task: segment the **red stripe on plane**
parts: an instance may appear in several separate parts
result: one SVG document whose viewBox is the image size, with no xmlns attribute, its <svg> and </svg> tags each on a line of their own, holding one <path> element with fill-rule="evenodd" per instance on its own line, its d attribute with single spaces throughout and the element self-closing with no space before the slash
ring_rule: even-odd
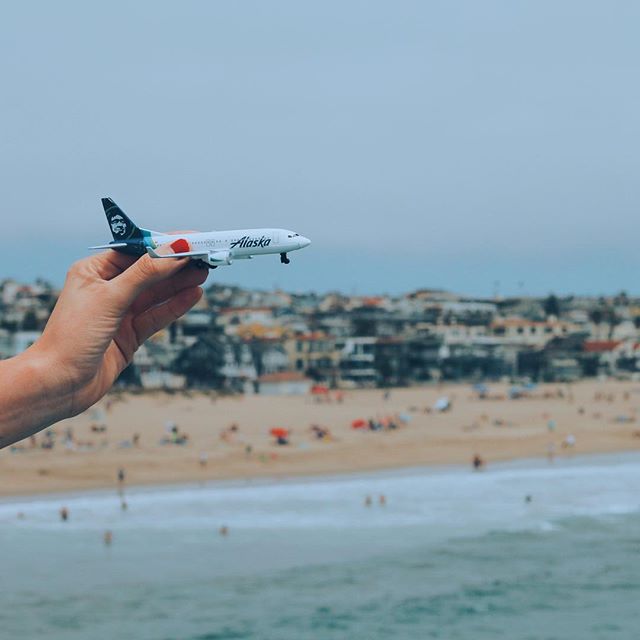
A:
<svg viewBox="0 0 640 640">
<path fill-rule="evenodd" d="M 188 241 L 182 238 L 179 238 L 171 243 L 170 246 L 174 253 L 182 253 L 190 251 L 190 247 Z"/>
</svg>

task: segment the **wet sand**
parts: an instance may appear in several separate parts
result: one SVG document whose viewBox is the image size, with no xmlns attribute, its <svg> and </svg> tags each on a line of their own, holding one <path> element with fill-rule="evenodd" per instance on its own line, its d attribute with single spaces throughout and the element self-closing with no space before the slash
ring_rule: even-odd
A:
<svg viewBox="0 0 640 640">
<path fill-rule="evenodd" d="M 166 484 L 204 480 L 329 474 L 426 465 L 469 464 L 476 453 L 488 464 L 500 460 L 547 457 L 551 445 L 557 456 L 640 450 L 640 383 L 587 381 L 568 385 L 540 385 L 527 398 L 507 399 L 508 385 L 490 385 L 488 399 L 479 399 L 470 385 L 439 385 L 392 390 L 386 401 L 382 390 L 345 391 L 343 402 L 319 403 L 311 397 L 268 397 L 256 396 L 217 398 L 201 393 L 177 394 L 154 393 L 110 395 L 110 409 L 105 401 L 100 404 L 107 430 L 103 434 L 90 431 L 97 419 L 93 410 L 55 426 L 56 444 L 53 450 L 44 450 L 25 441 L 16 449 L 0 450 L 0 496 L 117 487 L 118 468 L 124 468 L 128 485 Z M 397 429 L 377 431 L 352 429 L 351 422 L 358 419 L 379 418 L 399 414 L 410 418 Z M 163 444 L 167 421 L 173 421 L 189 437 L 185 445 Z M 283 427 L 291 431 L 289 445 L 278 446 L 268 432 L 272 427 Z M 318 440 L 310 430 L 311 423 L 330 428 L 331 438 Z M 453 407 L 444 414 L 433 409 L 438 398 L 448 396 Z M 66 428 L 73 428 L 74 448 L 63 445 Z M 222 439 L 220 434 L 234 422 L 239 429 Z M 564 448 L 562 442 L 572 434 L 576 445 Z M 132 444 L 133 433 L 141 435 L 138 446 Z"/>
</svg>

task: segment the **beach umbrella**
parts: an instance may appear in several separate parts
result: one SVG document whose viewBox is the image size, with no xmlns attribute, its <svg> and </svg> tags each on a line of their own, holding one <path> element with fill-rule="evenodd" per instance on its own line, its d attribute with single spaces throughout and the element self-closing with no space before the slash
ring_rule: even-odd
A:
<svg viewBox="0 0 640 640">
<path fill-rule="evenodd" d="M 480 397 L 485 397 L 488 393 L 488 388 L 485 384 L 481 383 L 479 383 L 474 385 L 473 389 L 477 392 Z"/>
<path fill-rule="evenodd" d="M 327 386 L 323 385 L 313 385 L 311 388 L 311 393 L 315 395 L 324 395 L 329 393 L 329 389 Z"/>
<path fill-rule="evenodd" d="M 273 437 L 278 438 L 287 438 L 289 435 L 289 430 L 285 428 L 281 427 L 273 427 L 275 428 L 271 428 L 270 433 Z"/>
<path fill-rule="evenodd" d="M 364 428 L 368 426 L 368 424 L 366 420 L 362 419 L 357 419 L 353 421 L 352 421 L 351 425 L 353 429 L 355 429 Z"/>
<path fill-rule="evenodd" d="M 442 412 L 448 410 L 450 407 L 450 402 L 448 397 L 447 396 L 443 396 L 438 399 L 435 404 L 434 407 L 436 410 Z"/>
</svg>

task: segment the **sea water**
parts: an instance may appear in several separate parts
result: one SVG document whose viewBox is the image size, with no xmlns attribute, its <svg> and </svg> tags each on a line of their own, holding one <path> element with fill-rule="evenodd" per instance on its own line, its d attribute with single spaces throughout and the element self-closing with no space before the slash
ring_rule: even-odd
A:
<svg viewBox="0 0 640 640">
<path fill-rule="evenodd" d="M 265 483 L 217 484 L 127 491 L 128 510 L 122 511 L 115 491 L 0 502 L 0 638 L 178 640 L 348 638 L 542 639 L 639 638 L 640 630 L 640 456 L 628 455 L 569 460 L 496 465 L 481 473 L 455 468 L 437 471 L 423 469 L 363 476 Z M 57 512 L 65 504 L 70 519 L 62 523 Z M 114 532 L 110 547 L 102 542 L 105 530 Z M 220 526 L 228 526 L 228 536 L 220 535 Z"/>
</svg>

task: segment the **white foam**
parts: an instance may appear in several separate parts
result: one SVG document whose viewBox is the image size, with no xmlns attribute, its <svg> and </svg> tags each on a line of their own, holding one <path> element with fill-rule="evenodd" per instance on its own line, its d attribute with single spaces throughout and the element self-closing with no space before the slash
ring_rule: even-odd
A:
<svg viewBox="0 0 640 640">
<path fill-rule="evenodd" d="M 637 482 L 640 477 L 640 457 L 625 456 L 548 464 L 544 463 L 498 465 L 479 474 L 465 469 L 451 469 L 435 472 L 426 470 L 268 484 L 166 488 L 151 490 L 134 489 L 127 492 L 128 512 L 122 514 L 116 493 L 87 494 L 31 500 L 14 500 L 0 504 L 0 523 L 3 527 L 54 531 L 60 528 L 58 506 L 65 504 L 72 515 L 64 530 L 103 530 L 107 527 L 136 531 L 209 529 L 224 523 L 236 530 L 271 532 L 287 531 L 340 532 L 418 527 L 436 537 L 475 534 L 488 530 L 541 529 L 564 517 L 576 515 L 592 516 L 628 513 L 638 510 Z M 385 507 L 378 504 L 380 493 L 388 499 Z M 364 498 L 371 495 L 373 506 L 364 507 Z M 17 512 L 25 513 L 25 519 L 16 519 Z"/>
</svg>

